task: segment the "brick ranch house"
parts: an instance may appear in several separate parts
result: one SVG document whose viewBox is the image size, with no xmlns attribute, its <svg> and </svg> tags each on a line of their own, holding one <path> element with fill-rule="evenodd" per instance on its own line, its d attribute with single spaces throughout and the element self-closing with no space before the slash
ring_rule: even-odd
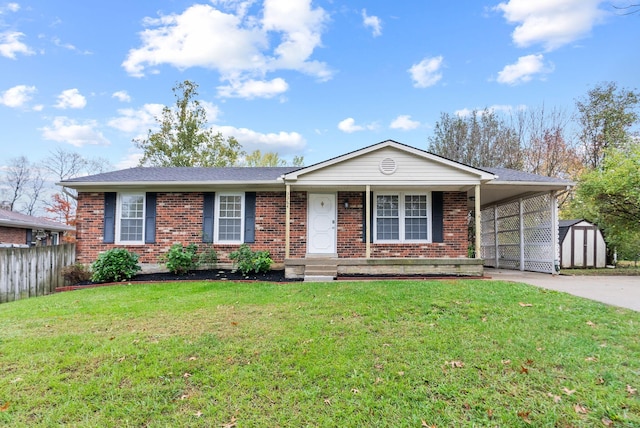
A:
<svg viewBox="0 0 640 428">
<path fill-rule="evenodd" d="M 62 243 L 62 237 L 65 233 L 73 231 L 74 227 L 53 221 L 16 212 L 4 207 L 0 209 L 0 247 L 8 247 L 17 246 L 22 247 L 56 245 Z"/>
<path fill-rule="evenodd" d="M 284 269 L 288 278 L 327 278 L 342 274 L 421 274 L 482 275 L 484 263 L 496 266 L 552 272 L 558 255 L 556 194 L 572 184 L 567 181 L 504 169 L 478 169 L 393 141 L 389 140 L 306 167 L 280 167 L 176 168 L 140 167 L 66 180 L 58 184 L 78 190 L 77 227 L 77 262 L 90 263 L 102 252 L 115 247 L 126 248 L 139 254 L 143 269 L 157 269 L 159 258 L 173 243 L 211 245 L 217 252 L 221 268 L 230 265 L 228 254 L 246 242 L 255 250 L 268 250 L 275 263 L 274 268 Z M 478 250 L 470 257 L 469 223 L 477 231 L 470 241 Z M 482 214 L 470 220 L 469 211 Z M 516 203 L 516 215 L 511 214 Z"/>
</svg>

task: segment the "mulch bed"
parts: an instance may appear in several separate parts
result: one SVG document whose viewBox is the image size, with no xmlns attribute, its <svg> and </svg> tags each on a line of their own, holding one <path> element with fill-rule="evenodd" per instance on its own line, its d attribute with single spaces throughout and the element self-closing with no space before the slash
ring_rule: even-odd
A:
<svg viewBox="0 0 640 428">
<path fill-rule="evenodd" d="M 246 276 L 239 271 L 222 269 L 214 269 L 212 270 L 201 270 L 191 271 L 185 274 L 175 274 L 168 272 L 139 274 L 127 281 L 112 283 L 94 283 L 89 281 L 70 286 L 58 287 L 55 291 L 69 291 L 79 289 L 111 285 L 130 284 L 142 282 L 163 282 L 186 281 L 247 281 L 254 282 L 258 281 L 267 282 L 283 282 L 298 281 L 294 279 L 285 279 L 284 270 L 272 270 L 268 272 L 257 274 L 253 273 Z"/>
</svg>

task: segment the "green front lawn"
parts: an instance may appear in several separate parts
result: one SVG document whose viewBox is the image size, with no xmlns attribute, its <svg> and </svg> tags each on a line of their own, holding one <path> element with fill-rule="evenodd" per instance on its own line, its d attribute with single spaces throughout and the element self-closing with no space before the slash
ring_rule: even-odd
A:
<svg viewBox="0 0 640 428">
<path fill-rule="evenodd" d="M 0 305 L 0 425 L 12 426 L 227 427 L 322 427 L 521 426 L 580 427 L 595 426 L 640 427 L 640 313 L 608 306 L 559 293 L 514 283 L 470 281 L 398 281 L 270 284 L 218 282 L 142 284 L 94 288 Z"/>
</svg>

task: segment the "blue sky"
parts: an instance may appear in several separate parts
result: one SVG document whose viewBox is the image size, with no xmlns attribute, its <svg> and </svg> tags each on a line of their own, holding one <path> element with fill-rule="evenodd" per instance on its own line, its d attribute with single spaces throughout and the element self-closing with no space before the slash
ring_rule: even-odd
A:
<svg viewBox="0 0 640 428">
<path fill-rule="evenodd" d="M 105 157 L 117 168 L 135 166 L 140 155 L 131 139 L 146 135 L 163 105 L 174 105 L 171 87 L 187 79 L 199 84 L 199 99 L 206 107 L 211 125 L 226 136 L 235 136 L 247 150 L 275 151 L 287 159 L 302 154 L 309 165 L 389 138 L 426 150 L 427 140 L 441 112 L 467 114 L 469 110 L 488 107 L 507 112 L 514 109 L 553 106 L 573 110 L 574 102 L 598 82 L 615 81 L 620 87 L 637 88 L 640 78 L 640 13 L 624 16 L 611 5 L 626 5 L 631 1 L 566 0 L 418 1 L 203 0 L 79 2 L 40 0 L 0 1 L 0 167 L 16 156 L 26 156 L 34 162 L 43 159 L 57 146 L 90 157 Z"/>
</svg>

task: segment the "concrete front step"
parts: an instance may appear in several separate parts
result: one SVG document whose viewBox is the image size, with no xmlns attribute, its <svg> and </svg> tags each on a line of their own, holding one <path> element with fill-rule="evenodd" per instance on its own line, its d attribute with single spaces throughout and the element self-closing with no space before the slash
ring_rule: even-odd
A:
<svg viewBox="0 0 640 428">
<path fill-rule="evenodd" d="M 317 275 L 307 275 L 305 274 L 304 278 L 304 282 L 330 282 L 335 280 L 335 276 Z"/>
</svg>

